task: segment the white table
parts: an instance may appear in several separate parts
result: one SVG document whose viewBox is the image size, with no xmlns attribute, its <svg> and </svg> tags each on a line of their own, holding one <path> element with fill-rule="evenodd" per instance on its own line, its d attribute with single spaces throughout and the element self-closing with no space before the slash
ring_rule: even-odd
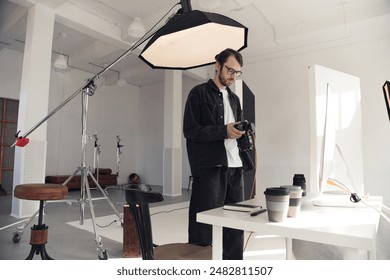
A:
<svg viewBox="0 0 390 280">
<path fill-rule="evenodd" d="M 380 214 L 372 208 L 366 207 L 351 208 L 333 207 L 318 207 L 310 205 L 302 205 L 300 214 L 296 217 L 287 219 L 281 223 L 269 222 L 267 212 L 261 214 L 253 217 L 247 213 L 225 210 L 218 208 L 202 212 L 197 214 L 197 221 L 203 223 L 212 225 L 213 243 L 213 259 L 222 259 L 222 227 L 228 227 L 268 235 L 278 235 L 286 238 L 286 259 L 293 259 L 292 248 L 292 239 L 296 239 L 334 245 L 343 247 L 344 259 L 356 259 L 359 254 L 359 250 L 367 251 L 367 259 L 376 259 L 376 235 L 379 222 Z M 256 199 L 242 202 L 260 205 Z"/>
</svg>

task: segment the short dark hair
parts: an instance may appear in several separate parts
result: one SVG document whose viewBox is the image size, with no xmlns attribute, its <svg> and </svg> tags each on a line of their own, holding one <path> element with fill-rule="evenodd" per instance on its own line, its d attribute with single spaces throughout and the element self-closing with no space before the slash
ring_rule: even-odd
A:
<svg viewBox="0 0 390 280">
<path fill-rule="evenodd" d="M 238 61 L 242 68 L 243 64 L 243 59 L 241 54 L 237 51 L 233 49 L 229 48 L 228 48 L 224 50 L 219 54 L 215 56 L 216 61 L 222 66 L 227 60 L 228 58 L 229 57 L 233 55 L 237 61 Z"/>
<path fill-rule="evenodd" d="M 129 175 L 129 179 L 133 179 L 135 177 L 139 175 L 135 173 L 132 173 Z"/>
</svg>

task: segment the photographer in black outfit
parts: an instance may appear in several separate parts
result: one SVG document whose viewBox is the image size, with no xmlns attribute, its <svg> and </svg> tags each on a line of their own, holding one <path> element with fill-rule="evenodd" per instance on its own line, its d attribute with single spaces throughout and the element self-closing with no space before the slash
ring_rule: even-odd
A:
<svg viewBox="0 0 390 280">
<path fill-rule="evenodd" d="M 241 118 L 242 112 L 239 99 L 228 87 L 234 83 L 236 78 L 242 74 L 241 69 L 243 62 L 241 54 L 232 49 L 226 49 L 216 56 L 215 71 L 215 76 L 207 82 L 196 86 L 190 92 L 186 103 L 183 124 L 183 130 L 187 143 L 187 151 L 193 179 L 192 190 L 189 212 L 189 243 L 209 246 L 212 242 L 212 226 L 196 222 L 196 213 L 222 206 L 227 203 L 234 203 L 242 201 L 244 197 L 242 163 L 237 145 L 237 141 L 245 132 L 236 128 Z M 243 259 L 243 231 L 229 228 L 223 228 L 223 259 Z"/>
</svg>

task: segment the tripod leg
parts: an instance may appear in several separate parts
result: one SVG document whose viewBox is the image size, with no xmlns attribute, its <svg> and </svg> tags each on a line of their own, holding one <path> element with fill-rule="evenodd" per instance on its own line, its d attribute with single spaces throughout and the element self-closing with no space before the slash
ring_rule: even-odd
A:
<svg viewBox="0 0 390 280">
<path fill-rule="evenodd" d="M 67 179 L 62 185 L 66 185 L 80 170 L 80 168 L 77 168 L 72 175 L 70 175 Z"/>
<path fill-rule="evenodd" d="M 38 215 L 40 210 L 38 208 L 37 211 L 26 221 L 21 225 L 16 228 L 16 232 L 13 233 L 13 237 L 12 239 L 14 243 L 18 243 L 19 242 L 24 231 L 24 230 L 34 218 Z M 45 202 L 43 206 L 43 208 L 45 207 L 47 202 Z"/>
<path fill-rule="evenodd" d="M 111 207 L 123 225 L 123 219 L 118 211 L 115 207 L 114 205 L 106 194 L 106 193 L 102 188 L 97 181 L 93 176 L 91 172 L 88 169 L 87 173 L 92 179 L 95 184 L 100 191 L 108 202 Z"/>
<path fill-rule="evenodd" d="M 103 246 L 100 235 L 98 233 L 96 226 L 96 219 L 95 215 L 94 206 L 92 200 L 90 189 L 89 185 L 88 180 L 85 180 L 85 188 L 87 195 L 89 205 L 91 214 L 92 224 L 95 235 L 95 241 L 97 245 L 97 247 L 98 255 L 99 259 L 106 259 L 108 258 L 107 253 L 105 249 L 103 249 Z"/>
<path fill-rule="evenodd" d="M 80 199 L 76 201 L 79 203 L 80 207 L 80 225 L 83 225 L 84 221 L 84 207 L 85 197 L 83 185 L 84 186 L 82 179 L 83 181 L 83 171 L 82 167 L 78 167 L 73 173 L 73 174 L 68 177 L 66 181 L 63 184 L 61 184 L 66 186 L 69 181 L 79 172 L 81 173 L 81 180 L 80 195 Z"/>
</svg>

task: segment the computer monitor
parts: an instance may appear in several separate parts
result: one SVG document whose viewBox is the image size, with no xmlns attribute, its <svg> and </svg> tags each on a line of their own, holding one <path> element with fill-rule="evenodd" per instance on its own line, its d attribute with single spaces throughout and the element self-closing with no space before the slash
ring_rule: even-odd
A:
<svg viewBox="0 0 390 280">
<path fill-rule="evenodd" d="M 334 184 L 336 181 L 348 187 L 353 192 L 360 194 L 364 194 L 363 166 L 361 124 L 361 104 L 360 79 L 354 76 L 318 65 L 312 65 L 309 69 L 310 103 L 311 133 L 310 178 L 309 187 L 309 192 L 315 195 L 320 196 L 324 194 L 347 194 L 346 192 Z M 330 179 L 334 179 L 333 183 L 329 183 Z"/>
</svg>

